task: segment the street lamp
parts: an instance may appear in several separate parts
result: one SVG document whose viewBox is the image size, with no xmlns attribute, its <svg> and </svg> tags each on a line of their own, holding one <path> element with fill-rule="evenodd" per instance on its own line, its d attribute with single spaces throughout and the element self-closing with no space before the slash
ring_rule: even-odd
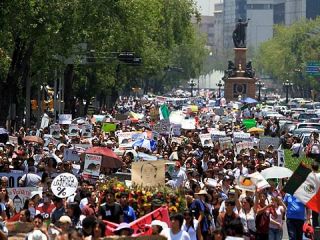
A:
<svg viewBox="0 0 320 240">
<path fill-rule="evenodd" d="M 221 87 L 223 87 L 224 86 L 221 81 L 220 79 L 217 85 L 216 83 L 216 86 L 218 86 L 218 98 L 221 98 Z"/>
<path fill-rule="evenodd" d="M 259 79 L 256 84 L 258 87 L 258 101 L 261 101 L 261 88 L 264 87 L 264 83 Z"/>
<path fill-rule="evenodd" d="M 195 84 L 194 80 L 191 80 L 189 83 L 189 85 L 191 89 L 191 97 L 193 97 L 193 89 L 195 85 L 196 87 L 196 82 Z"/>
<path fill-rule="evenodd" d="M 294 84 L 293 83 L 287 79 L 283 84 L 284 88 L 285 86 L 286 92 L 286 102 L 288 105 L 289 97 L 288 99 L 289 87 L 290 87 Z"/>
</svg>

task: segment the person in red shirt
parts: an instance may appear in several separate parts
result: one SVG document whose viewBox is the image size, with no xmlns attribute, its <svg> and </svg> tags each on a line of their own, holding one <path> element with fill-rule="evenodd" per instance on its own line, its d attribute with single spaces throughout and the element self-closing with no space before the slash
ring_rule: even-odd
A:
<svg viewBox="0 0 320 240">
<path fill-rule="evenodd" d="M 44 220 L 44 222 L 46 222 L 50 221 L 50 217 L 52 212 L 55 207 L 55 206 L 51 200 L 52 199 L 52 195 L 49 193 L 44 193 L 43 198 L 43 203 L 39 204 L 37 208 L 36 209 L 42 216 Z"/>
</svg>

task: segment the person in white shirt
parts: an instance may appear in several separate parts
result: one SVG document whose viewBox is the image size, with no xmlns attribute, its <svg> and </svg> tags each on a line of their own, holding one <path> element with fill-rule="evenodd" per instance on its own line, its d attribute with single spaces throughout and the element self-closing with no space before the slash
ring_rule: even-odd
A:
<svg viewBox="0 0 320 240">
<path fill-rule="evenodd" d="M 179 187 L 183 186 L 184 182 L 188 179 L 187 178 L 185 171 L 182 169 L 181 168 L 181 163 L 178 161 L 176 161 L 175 166 L 175 168 L 172 174 L 172 180 L 169 180 L 167 184 L 172 187 Z"/>
<path fill-rule="evenodd" d="M 182 230 L 186 231 L 188 234 L 190 238 L 190 240 L 197 240 L 197 236 L 198 220 L 195 219 L 192 213 L 188 210 L 187 209 L 184 213 L 184 222 L 182 226 Z"/>
<path fill-rule="evenodd" d="M 171 223 L 171 228 L 168 228 L 164 234 L 167 239 L 168 240 L 191 240 L 188 233 L 185 231 L 181 229 L 183 224 L 184 219 L 183 215 L 178 213 L 178 214 L 173 215 L 170 217 Z"/>
</svg>

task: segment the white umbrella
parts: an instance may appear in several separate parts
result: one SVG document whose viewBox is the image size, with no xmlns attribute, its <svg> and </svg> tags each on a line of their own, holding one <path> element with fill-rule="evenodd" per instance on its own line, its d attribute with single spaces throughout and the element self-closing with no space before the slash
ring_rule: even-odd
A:
<svg viewBox="0 0 320 240">
<path fill-rule="evenodd" d="M 268 168 L 261 171 L 261 175 L 266 179 L 279 179 L 291 177 L 291 176 L 293 173 L 293 171 L 287 168 L 283 167 L 274 166 L 269 168 Z"/>
</svg>

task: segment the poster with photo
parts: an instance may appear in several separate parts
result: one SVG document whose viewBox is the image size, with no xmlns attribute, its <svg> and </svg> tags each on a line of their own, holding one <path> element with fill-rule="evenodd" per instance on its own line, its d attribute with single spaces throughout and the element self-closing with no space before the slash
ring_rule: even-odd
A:
<svg viewBox="0 0 320 240">
<path fill-rule="evenodd" d="M 123 133 L 118 133 L 119 147 L 122 148 L 131 148 L 132 146 L 132 132 L 121 132 Z"/>
<path fill-rule="evenodd" d="M 84 124 L 82 125 L 81 126 L 81 133 L 82 137 L 89 138 L 93 137 L 92 136 L 92 125 L 90 124 Z"/>
<path fill-rule="evenodd" d="M 213 147 L 213 143 L 212 141 L 211 134 L 209 133 L 205 134 L 199 134 L 199 136 L 201 143 L 203 147 Z"/>
<path fill-rule="evenodd" d="M 60 125 L 58 124 L 54 124 L 50 126 L 50 135 L 54 138 L 60 138 Z"/>
<path fill-rule="evenodd" d="M 100 174 L 101 164 L 102 160 L 102 156 L 98 155 L 86 154 L 85 157 L 85 161 L 84 165 L 83 176 L 86 178 L 98 178 Z"/>
</svg>

